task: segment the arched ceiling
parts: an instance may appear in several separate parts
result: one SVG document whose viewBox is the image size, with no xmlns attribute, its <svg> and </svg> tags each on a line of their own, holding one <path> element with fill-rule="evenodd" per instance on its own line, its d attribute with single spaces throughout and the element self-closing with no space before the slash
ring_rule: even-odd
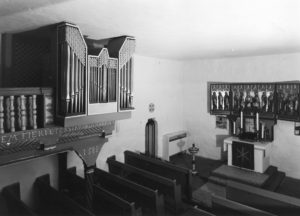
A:
<svg viewBox="0 0 300 216">
<path fill-rule="evenodd" d="M 131 35 L 137 37 L 137 53 L 141 55 L 173 59 L 182 59 L 211 58 L 256 55 L 296 52 L 300 52 L 300 0 L 294 0 L 0 0 L 0 32 L 22 31 L 62 21 L 69 21 L 78 25 L 84 34 L 95 39 L 99 39 L 124 35 Z"/>
</svg>

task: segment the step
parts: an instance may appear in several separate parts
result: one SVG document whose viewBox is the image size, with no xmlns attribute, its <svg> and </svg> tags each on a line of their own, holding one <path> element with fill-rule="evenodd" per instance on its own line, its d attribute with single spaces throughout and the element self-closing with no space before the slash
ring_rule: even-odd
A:
<svg viewBox="0 0 300 216">
<path fill-rule="evenodd" d="M 278 171 L 277 167 L 273 166 L 269 166 L 265 172 L 265 175 L 266 173 L 269 177 L 267 181 L 262 185 L 262 188 L 264 188 L 268 187 L 268 185 L 272 184 L 273 179 L 274 179 L 278 172 Z"/>
<path fill-rule="evenodd" d="M 208 179 L 208 181 L 222 186 L 226 186 L 227 184 L 227 179 L 218 177 L 219 176 L 210 176 Z"/>
<path fill-rule="evenodd" d="M 215 176 L 227 180 L 231 180 L 246 184 L 252 185 L 257 187 L 261 187 L 268 179 L 270 177 L 266 174 L 259 173 L 239 168 L 231 166 L 223 165 L 216 169 L 212 172 L 211 176 Z"/>
<path fill-rule="evenodd" d="M 285 177 L 285 173 L 280 171 L 279 170 L 276 174 L 269 178 L 271 179 L 263 186 L 264 189 L 272 191 L 276 191 Z"/>
<path fill-rule="evenodd" d="M 203 187 L 196 189 L 198 190 L 193 191 L 192 196 L 192 201 L 198 205 L 207 207 L 211 208 L 212 206 L 212 198 L 211 193 L 208 189 L 206 185 L 201 186 Z"/>
<path fill-rule="evenodd" d="M 270 176 L 271 176 L 277 173 L 278 172 L 278 168 L 274 166 L 269 166 L 265 172 L 265 174 L 269 175 Z"/>
</svg>

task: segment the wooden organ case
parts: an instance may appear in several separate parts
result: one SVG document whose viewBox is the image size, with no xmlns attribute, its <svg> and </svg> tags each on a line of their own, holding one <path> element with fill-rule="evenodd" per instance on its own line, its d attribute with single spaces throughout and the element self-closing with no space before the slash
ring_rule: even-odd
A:
<svg viewBox="0 0 300 216">
<path fill-rule="evenodd" d="M 133 37 L 123 36 L 106 40 L 100 49 L 95 49 L 83 36 L 78 26 L 70 23 L 63 22 L 24 32 L 2 34 L 2 63 L 0 97 L 0 166 L 49 155 L 58 154 L 59 164 L 59 188 L 62 192 L 66 188 L 67 158 L 67 151 L 75 151 L 83 162 L 85 179 L 84 194 L 85 200 L 83 205 L 89 210 L 93 209 L 94 190 L 93 183 L 93 175 L 98 155 L 103 145 L 108 142 L 108 135 L 112 134 L 115 125 L 115 121 L 130 118 L 133 107 L 133 55 L 135 47 L 135 41 Z M 49 184 L 49 176 L 39 179 L 37 184 Z M 83 215 L 94 215 L 86 212 Z M 77 211 L 82 213 L 82 209 Z"/>
</svg>

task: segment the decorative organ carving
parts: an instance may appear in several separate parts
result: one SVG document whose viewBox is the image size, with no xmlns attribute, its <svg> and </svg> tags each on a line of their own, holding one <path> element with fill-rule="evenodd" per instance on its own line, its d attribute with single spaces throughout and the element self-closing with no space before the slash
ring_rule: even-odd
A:
<svg viewBox="0 0 300 216">
<path fill-rule="evenodd" d="M 25 103 L 26 99 L 24 95 L 22 95 L 20 96 L 21 108 L 21 130 L 24 130 L 22 131 L 26 130 L 26 122 L 27 116 L 26 109 L 26 105 Z"/>
<path fill-rule="evenodd" d="M 49 112 L 53 112 L 52 89 L 46 88 L 0 88 L 0 134 L 19 131 L 24 131 L 30 129 L 35 129 L 45 127 L 46 125 L 53 124 L 53 115 L 49 115 Z"/>
</svg>

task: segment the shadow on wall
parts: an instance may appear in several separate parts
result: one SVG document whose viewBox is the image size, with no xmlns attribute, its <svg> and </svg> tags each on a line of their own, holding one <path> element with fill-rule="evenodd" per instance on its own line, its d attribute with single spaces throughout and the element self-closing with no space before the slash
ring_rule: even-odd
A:
<svg viewBox="0 0 300 216">
<path fill-rule="evenodd" d="M 224 151 L 224 149 L 223 144 L 225 138 L 226 140 L 226 138 L 231 136 L 229 135 L 216 135 L 216 147 L 221 148 L 220 155 L 221 161 L 226 161 L 227 159 L 227 152 Z"/>
</svg>

